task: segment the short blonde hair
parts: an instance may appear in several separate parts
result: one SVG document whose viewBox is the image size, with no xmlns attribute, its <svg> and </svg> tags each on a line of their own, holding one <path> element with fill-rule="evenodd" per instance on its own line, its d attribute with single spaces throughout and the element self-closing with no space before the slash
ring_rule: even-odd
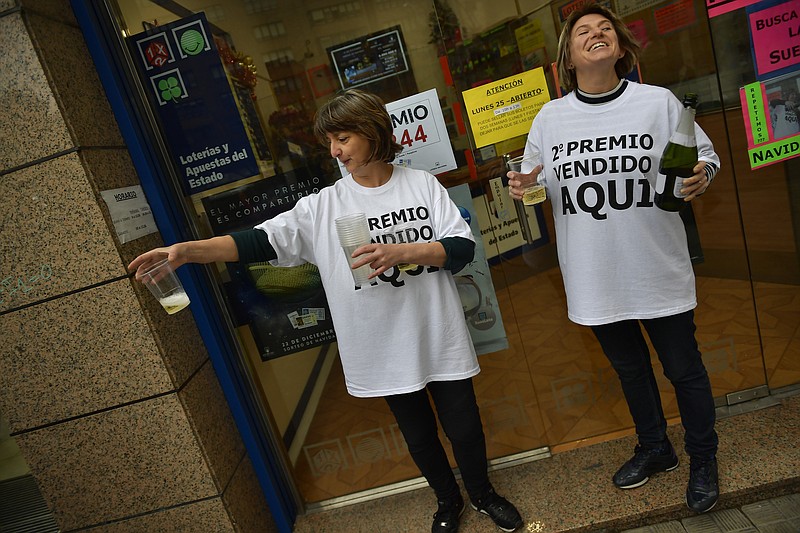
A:
<svg viewBox="0 0 800 533">
<path fill-rule="evenodd" d="M 315 118 L 314 133 L 325 146 L 328 142 L 327 134 L 350 132 L 358 134 L 370 141 L 372 150 L 367 162 L 379 161 L 388 163 L 395 159 L 396 155 L 402 151 L 403 147 L 394 141 L 391 119 L 382 100 L 376 95 L 357 89 L 350 89 L 335 96 L 321 107 L 317 112 Z"/>
<path fill-rule="evenodd" d="M 572 30 L 579 19 L 585 15 L 598 14 L 608 19 L 612 24 L 617 35 L 620 47 L 625 53 L 615 64 L 615 72 L 621 79 L 631 72 L 638 62 L 640 53 L 642 49 L 634 35 L 623 21 L 612 11 L 596 3 L 589 3 L 580 7 L 569 15 L 563 26 L 559 39 L 557 58 L 557 69 L 561 86 L 568 91 L 572 90 L 577 88 L 577 78 L 574 68 L 570 68 L 571 60 L 570 51 Z"/>
</svg>

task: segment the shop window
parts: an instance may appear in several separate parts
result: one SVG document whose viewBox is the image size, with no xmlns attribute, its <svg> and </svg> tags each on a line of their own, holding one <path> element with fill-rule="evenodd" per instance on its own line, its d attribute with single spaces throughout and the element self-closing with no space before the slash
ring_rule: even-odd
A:
<svg viewBox="0 0 800 533">
<path fill-rule="evenodd" d="M 272 22 L 253 28 L 253 34 L 257 41 L 263 41 L 268 39 L 272 39 L 286 35 L 286 29 L 281 21 L 277 22 Z"/>
<path fill-rule="evenodd" d="M 262 58 L 264 63 L 276 62 L 281 63 L 281 62 L 285 63 L 294 60 L 294 55 L 292 49 L 288 48 L 267 52 Z"/>
<path fill-rule="evenodd" d="M 278 0 L 243 0 L 244 7 L 247 14 L 251 14 L 260 13 L 272 10 L 277 8 L 278 4 Z"/>
<path fill-rule="evenodd" d="M 205 7 L 201 9 L 205 14 L 208 20 L 214 23 L 218 23 L 225 20 L 225 12 L 224 7 L 220 4 L 214 4 Z"/>
<path fill-rule="evenodd" d="M 344 2 L 323 8 L 313 10 L 309 11 L 309 17 L 313 25 L 314 24 L 330 23 L 340 18 L 346 16 L 351 16 L 362 11 L 362 3 L 359 1 L 351 1 L 349 2 Z"/>
</svg>

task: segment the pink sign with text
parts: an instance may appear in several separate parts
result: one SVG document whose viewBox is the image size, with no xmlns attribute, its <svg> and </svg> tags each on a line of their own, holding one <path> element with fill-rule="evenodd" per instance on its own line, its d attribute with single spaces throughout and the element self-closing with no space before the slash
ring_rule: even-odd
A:
<svg viewBox="0 0 800 533">
<path fill-rule="evenodd" d="M 795 65 L 800 64 L 800 0 L 790 0 L 778 5 L 754 12 L 749 13 L 749 22 L 755 60 L 758 74 L 761 75 Z"/>
<path fill-rule="evenodd" d="M 758 2 L 760 0 L 705 0 L 708 8 L 708 14 L 709 18 L 717 16 L 734 10 L 739 9 Z"/>
</svg>

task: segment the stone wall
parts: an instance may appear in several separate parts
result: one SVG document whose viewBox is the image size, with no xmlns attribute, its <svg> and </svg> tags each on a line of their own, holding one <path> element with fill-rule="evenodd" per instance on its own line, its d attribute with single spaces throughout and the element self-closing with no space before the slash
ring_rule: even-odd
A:
<svg viewBox="0 0 800 533">
<path fill-rule="evenodd" d="M 157 232 L 121 245 L 99 192 L 140 183 L 69 3 L 64 0 L 0 1 L 0 258 L 0 409 L 62 531 L 272 531 L 276 529 L 190 311 L 168 316 L 145 289 L 127 277 L 126 264 L 142 251 L 162 244 Z"/>
</svg>

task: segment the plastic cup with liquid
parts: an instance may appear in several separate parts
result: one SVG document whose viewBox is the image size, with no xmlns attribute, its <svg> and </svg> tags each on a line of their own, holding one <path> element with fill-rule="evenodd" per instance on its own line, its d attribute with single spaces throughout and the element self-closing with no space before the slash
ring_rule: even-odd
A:
<svg viewBox="0 0 800 533">
<path fill-rule="evenodd" d="M 164 259 L 153 266 L 142 274 L 141 280 L 151 293 L 159 302 L 168 314 L 174 314 L 188 306 L 190 304 L 190 300 L 184 289 L 180 280 L 176 274 L 168 260 Z"/>
<path fill-rule="evenodd" d="M 546 200 L 546 189 L 542 179 L 541 171 L 537 179 L 537 183 L 524 189 L 522 197 L 522 201 L 524 205 L 535 205 Z M 522 172 L 522 167 L 524 166 L 531 169 L 535 168 L 541 164 L 541 159 L 539 153 L 534 152 L 506 160 L 508 170 L 516 172 Z"/>
<path fill-rule="evenodd" d="M 386 232 L 381 235 L 381 239 L 384 244 L 410 244 L 418 241 L 419 237 L 419 230 L 416 229 L 413 222 L 406 222 L 404 223 L 398 223 L 390 227 Z M 412 263 L 397 263 L 396 268 L 402 272 L 414 270 L 420 266 Z"/>
</svg>

